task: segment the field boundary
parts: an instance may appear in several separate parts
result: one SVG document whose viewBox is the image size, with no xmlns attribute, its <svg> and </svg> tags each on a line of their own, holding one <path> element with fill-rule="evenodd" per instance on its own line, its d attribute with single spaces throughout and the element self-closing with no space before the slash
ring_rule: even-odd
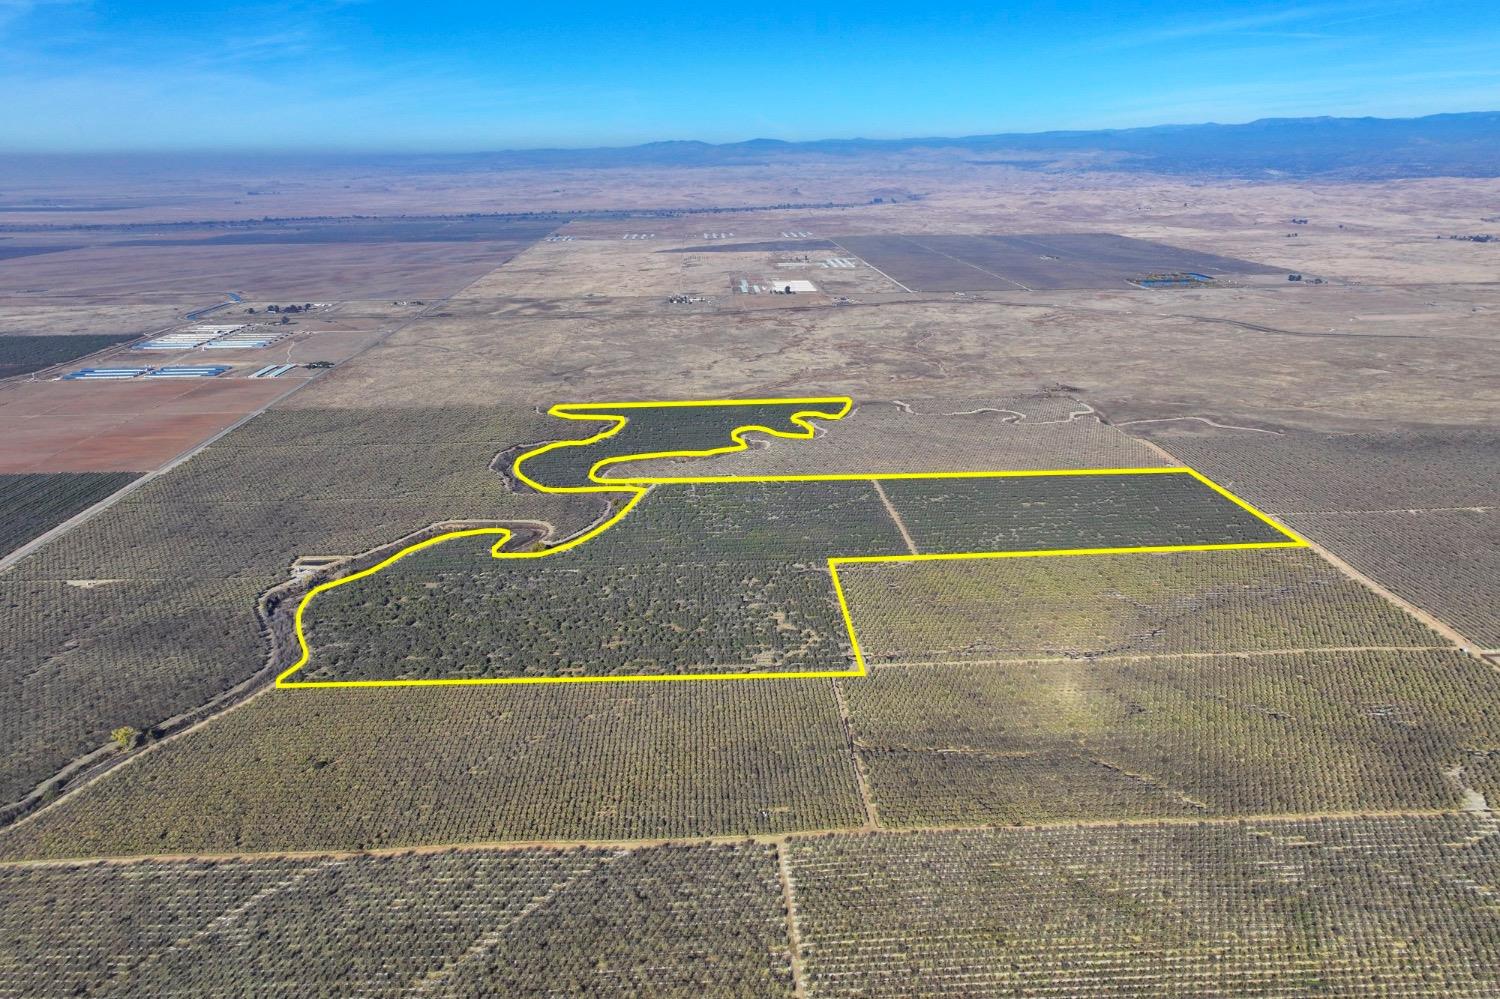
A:
<svg viewBox="0 0 1500 999">
<path fill-rule="evenodd" d="M 293 627 L 300 655 L 295 663 L 275 676 L 276 688 L 348 688 L 438 686 L 839 678 L 866 676 L 868 670 L 838 569 L 844 565 L 987 559 L 1248 550 L 1310 547 L 1305 539 L 1202 474 L 1186 466 L 1118 468 L 940 472 L 604 477 L 602 473 L 612 465 L 661 458 L 694 458 L 718 456 L 749 449 L 746 433 L 762 433 L 789 439 L 811 439 L 818 430 L 810 419 L 839 420 L 854 408 L 851 397 L 829 397 L 555 404 L 547 413 L 557 418 L 611 424 L 589 438 L 550 442 L 519 455 L 511 468 L 515 479 L 543 494 L 612 493 L 627 497 L 618 510 L 591 529 L 559 545 L 535 551 L 503 551 L 514 532 L 505 526 L 451 531 L 412 545 L 367 568 L 314 586 L 301 598 L 294 615 Z M 830 581 L 849 639 L 854 665 L 851 669 L 540 677 L 496 677 L 360 680 L 296 680 L 291 678 L 309 664 L 312 652 L 304 630 L 304 614 L 316 595 L 372 575 L 412 554 L 450 540 L 481 536 L 497 538 L 489 550 L 494 559 L 535 559 L 549 557 L 582 545 L 622 521 L 655 485 L 775 482 L 914 480 L 1187 474 L 1281 534 L 1285 540 L 1203 544 L 831 557 L 826 560 Z M 605 457 L 588 467 L 588 485 L 550 486 L 528 477 L 522 467 L 528 460 L 557 449 L 587 447 L 620 433 L 630 420 L 621 409 L 698 408 L 748 405 L 807 406 L 788 415 L 787 420 L 799 429 L 789 431 L 756 424 L 739 425 L 727 433 L 732 444 L 709 449 L 647 452 Z"/>
</svg>

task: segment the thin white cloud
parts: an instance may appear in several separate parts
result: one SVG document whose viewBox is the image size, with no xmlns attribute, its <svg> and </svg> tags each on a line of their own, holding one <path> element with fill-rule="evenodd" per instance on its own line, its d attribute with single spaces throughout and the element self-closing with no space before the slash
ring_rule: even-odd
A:
<svg viewBox="0 0 1500 999">
<path fill-rule="evenodd" d="M 1208 37 L 1267 33 L 1278 26 L 1311 23 L 1316 26 L 1326 26 L 1332 23 L 1345 23 L 1391 12 L 1410 5 L 1404 2 L 1392 3 L 1374 3 L 1303 5 L 1230 17 L 1212 18 L 1193 15 L 1189 8 L 1181 21 L 1142 31 L 1100 39 L 1084 46 L 1088 50 L 1101 52 L 1143 47 Z"/>
</svg>

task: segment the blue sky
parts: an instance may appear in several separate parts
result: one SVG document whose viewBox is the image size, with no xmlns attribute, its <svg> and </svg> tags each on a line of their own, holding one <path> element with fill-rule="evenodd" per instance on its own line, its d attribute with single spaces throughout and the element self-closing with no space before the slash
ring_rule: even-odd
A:
<svg viewBox="0 0 1500 999">
<path fill-rule="evenodd" d="M 661 139 L 889 137 L 1127 126 L 1322 114 L 1399 116 L 1500 107 L 1500 6 L 1494 3 L 1314 2 L 1298 5 L 1164 2 L 970 5 L 836 2 L 610 4 L 355 0 L 276 0 L 257 4 L 98 0 L 0 0 L 0 148 L 15 150 L 262 148 L 272 149 L 457 150 L 626 144 Z"/>
</svg>

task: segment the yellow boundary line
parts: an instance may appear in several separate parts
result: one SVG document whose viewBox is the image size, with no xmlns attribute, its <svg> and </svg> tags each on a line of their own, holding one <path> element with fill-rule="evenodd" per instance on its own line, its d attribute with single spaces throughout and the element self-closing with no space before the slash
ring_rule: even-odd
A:
<svg viewBox="0 0 1500 999">
<path fill-rule="evenodd" d="M 853 407 L 849 397 L 829 397 L 582 404 L 556 404 L 547 411 L 554 417 L 591 422 L 608 421 L 611 425 L 587 439 L 552 442 L 520 455 L 513 464 L 513 476 L 539 492 L 555 494 L 586 493 L 618 493 L 629 497 L 616 513 L 587 532 L 554 547 L 525 553 L 501 551 L 513 533 L 504 527 L 455 530 L 409 546 L 369 568 L 313 587 L 301 600 L 294 615 L 294 629 L 301 653 L 298 661 L 275 678 L 276 688 L 334 688 L 527 684 L 560 684 L 705 680 L 797 679 L 865 676 L 867 669 L 838 569 L 844 565 L 958 560 L 1292 548 L 1308 547 L 1306 540 L 1194 469 L 1182 467 L 989 471 L 933 473 L 855 473 L 605 478 L 601 473 L 611 465 L 659 458 L 710 457 L 749 449 L 744 434 L 755 432 L 791 439 L 810 439 L 817 431 L 809 419 L 841 420 Z M 452 539 L 480 536 L 496 536 L 490 555 L 496 559 L 532 559 L 548 557 L 573 549 L 612 528 L 636 506 L 654 484 L 668 484 L 1008 478 L 1155 474 L 1188 474 L 1282 534 L 1287 541 L 1187 545 L 830 557 L 827 562 L 831 582 L 850 641 L 856 668 L 843 670 L 585 676 L 305 681 L 288 679 L 307 665 L 312 655 L 304 630 L 304 613 L 316 595 L 374 574 L 412 554 Z M 728 433 L 733 444 L 711 449 L 650 452 L 607 457 L 591 465 L 587 474 L 590 486 L 550 486 L 528 477 L 521 466 L 528 460 L 560 448 L 586 447 L 618 434 L 630 420 L 617 410 L 746 405 L 811 406 L 791 413 L 787 419 L 801 430 L 789 431 L 753 424 L 741 425 Z"/>
</svg>

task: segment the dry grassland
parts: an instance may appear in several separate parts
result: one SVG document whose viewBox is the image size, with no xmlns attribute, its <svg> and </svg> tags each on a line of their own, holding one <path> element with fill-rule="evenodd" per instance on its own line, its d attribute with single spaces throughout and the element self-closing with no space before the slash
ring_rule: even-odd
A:
<svg viewBox="0 0 1500 999">
<path fill-rule="evenodd" d="M 819 474 L 893 472 L 991 471 L 1037 469 L 1155 467 L 1169 463 L 1159 452 L 1099 421 L 1089 406 L 1064 396 L 1037 396 L 976 403 L 913 400 L 901 403 L 862 401 L 843 420 L 821 423 L 819 435 L 812 441 L 789 441 L 763 435 L 750 435 L 755 445 L 747 451 L 704 459 L 659 459 L 615 465 L 606 474 L 616 477 Z"/>
<path fill-rule="evenodd" d="M 143 333 L 155 331 L 180 320 L 184 312 L 212 303 L 211 295 L 207 301 L 169 304 L 127 304 L 116 302 L 93 305 L 66 303 L 51 303 L 44 305 L 27 305 L 12 299 L 0 305 L 0 335 L 23 334 L 35 335 L 56 334 L 111 334 L 127 331 Z"/>
<path fill-rule="evenodd" d="M 329 297 L 372 298 L 430 298 L 451 294 L 503 263 L 515 251 L 511 244 L 455 243 L 343 245 L 104 246 L 9 260 L 0 276 L 0 302 L 11 296 L 25 303 L 40 300 L 148 303 L 174 302 L 191 295 L 212 296 L 231 289 L 253 299 L 325 300 Z"/>
<path fill-rule="evenodd" d="M 563 399 L 711 398 L 842 393 L 865 399 L 937 397 L 983 400 L 1030 394 L 1062 383 L 1114 420 L 1187 415 L 1322 423 L 1366 420 L 1474 422 L 1500 394 L 1475 357 L 1491 349 L 1464 339 L 1396 341 L 1378 357 L 1384 376 L 1372 377 L 1370 344 L 1361 337 L 1303 338 L 1292 350 L 1239 327 L 1172 316 L 993 302 L 889 302 L 851 307 L 800 307 L 760 312 L 673 312 L 666 305 L 620 316 L 608 309 L 547 315 L 501 315 L 507 308 L 461 298 L 440 316 L 415 322 L 330 377 L 319 393 L 321 406 L 364 405 L 374 396 L 391 405 L 412 405 L 438 391 L 461 401 L 548 404 Z M 1386 382 L 1406 386 L 1402 394 L 1386 391 Z"/>
</svg>

